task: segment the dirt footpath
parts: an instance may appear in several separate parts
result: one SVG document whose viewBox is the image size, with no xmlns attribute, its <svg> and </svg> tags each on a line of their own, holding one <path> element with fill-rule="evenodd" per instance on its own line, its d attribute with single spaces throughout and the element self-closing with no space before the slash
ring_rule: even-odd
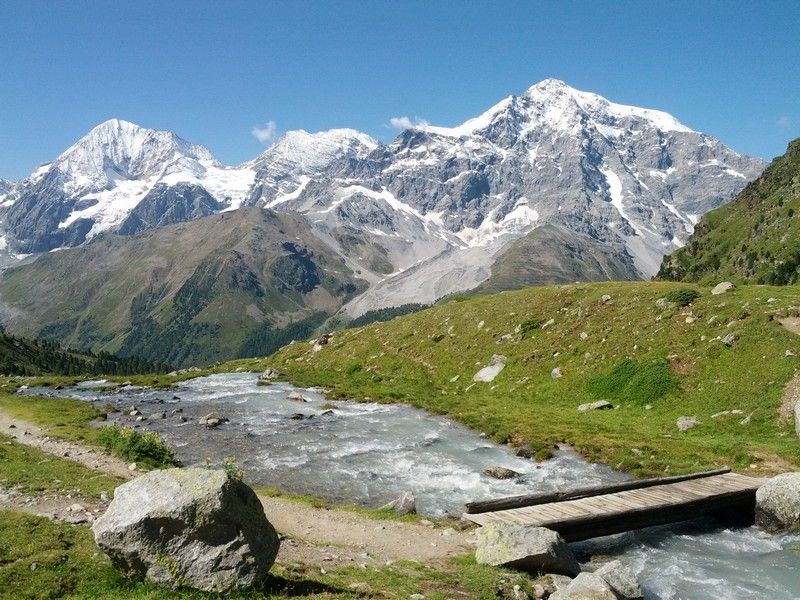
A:
<svg viewBox="0 0 800 600">
<path fill-rule="evenodd" d="M 15 418 L 0 410 L 0 432 L 14 439 L 17 443 L 33 447 L 52 455 L 67 459 L 94 470 L 110 475 L 128 479 L 134 474 L 128 469 L 129 465 L 117 458 L 108 455 L 101 451 L 86 447 L 77 443 L 48 437 L 46 431 L 34 424 L 20 419 Z"/>
</svg>

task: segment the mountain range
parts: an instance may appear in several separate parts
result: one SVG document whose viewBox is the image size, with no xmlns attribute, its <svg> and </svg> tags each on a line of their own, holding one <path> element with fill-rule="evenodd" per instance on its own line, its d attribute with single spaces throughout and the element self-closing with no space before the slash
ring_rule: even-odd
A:
<svg viewBox="0 0 800 600">
<path fill-rule="evenodd" d="M 263 218 L 290 221 L 248 237 L 245 263 L 265 290 L 274 290 L 271 261 L 303 256 L 321 272 L 336 264 L 337 301 L 324 303 L 324 314 L 342 311 L 353 317 L 381 307 L 431 302 L 454 292 L 483 288 L 495 290 L 578 280 L 635 279 L 655 275 L 663 256 L 684 245 L 703 214 L 727 202 L 767 166 L 762 160 L 743 156 L 661 111 L 620 105 L 550 78 L 503 100 L 479 116 L 453 128 L 415 124 L 386 145 L 349 128 L 316 133 L 289 131 L 256 158 L 234 167 L 220 164 L 206 148 L 186 141 L 171 132 L 149 130 L 119 119 L 105 122 L 21 182 L 0 185 L 0 247 L 9 263 L 31 254 L 47 254 L 30 265 L 13 267 L 0 282 L 4 325 L 23 328 L 26 335 L 50 337 L 114 351 L 146 351 L 129 341 L 144 313 L 132 314 L 131 299 L 142 291 L 118 299 L 122 307 L 101 301 L 84 310 L 59 298 L 29 303 L 18 290 L 41 294 L 35 280 L 70 272 L 70 284 L 80 290 L 104 281 L 171 279 L 158 300 L 173 304 L 180 287 L 197 274 L 200 264 L 172 262 L 158 276 L 146 271 L 133 274 L 127 257 L 162 253 L 177 230 L 183 243 L 222 222 L 213 219 L 251 207 L 268 211 Z M 292 306 L 278 302 L 274 311 L 256 302 L 259 317 L 237 324 L 241 332 L 263 324 L 274 329 L 308 318 L 319 306 L 306 303 L 308 290 L 294 296 Z M 246 335 L 241 333 L 219 352 L 221 357 L 241 353 Z M 243 228 L 262 226 L 247 210 L 247 217 L 231 216 Z M 208 256 L 227 256 L 229 247 L 202 246 Z M 201 358 L 190 354 L 156 357 L 177 363 Z M 211 286 L 209 295 L 229 299 L 228 286 Z M 152 317 L 166 327 L 168 311 L 161 305 Z M 105 260 L 100 248 L 114 248 L 117 262 Z M 92 327 L 80 329 L 76 312 L 89 317 Z M 247 316 L 247 303 L 227 307 Z M 275 232 L 293 230 L 293 240 Z M 213 267 L 214 277 L 221 278 L 224 269 Z M 126 319 L 108 316 L 128 310 Z M 194 312 L 187 323 L 202 319 Z M 231 242 L 221 234 L 219 244 Z"/>
</svg>

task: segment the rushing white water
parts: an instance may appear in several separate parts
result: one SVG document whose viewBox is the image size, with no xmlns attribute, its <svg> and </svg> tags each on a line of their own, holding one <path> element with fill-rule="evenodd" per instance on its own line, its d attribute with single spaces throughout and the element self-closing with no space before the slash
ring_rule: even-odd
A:
<svg viewBox="0 0 800 600">
<path fill-rule="evenodd" d="M 319 391 L 295 388 L 283 383 L 259 387 L 253 374 L 222 374 L 184 382 L 175 395 L 154 389 L 100 394 L 87 385 L 67 393 L 101 403 L 114 402 L 124 408 L 135 404 L 145 415 L 166 410 L 167 420 L 150 420 L 146 426 L 162 433 L 176 448 L 179 458 L 189 465 L 233 455 L 255 486 L 272 486 L 342 502 L 377 506 L 398 496 L 402 491 L 413 490 L 421 514 L 457 513 L 470 500 L 588 486 L 626 478 L 605 467 L 589 463 L 570 452 L 559 452 L 555 458 L 539 464 L 516 456 L 510 451 L 451 421 L 406 406 L 365 403 L 337 402 L 334 411 L 325 413 L 326 398 Z M 797 600 L 800 596 L 800 536 L 771 536 L 754 528 L 721 529 L 706 521 L 654 528 L 574 545 L 579 556 L 616 556 L 636 572 L 648 599 L 737 600 L 742 599 Z M 504 466 L 523 474 L 518 479 L 501 481 L 482 474 L 487 466 Z M 213 431 L 197 425 L 196 419 L 212 410 L 231 420 Z M 290 391 L 299 391 L 309 402 L 288 400 Z M 184 422 L 169 414 L 176 409 L 191 420 Z M 290 417 L 297 413 L 314 418 L 295 420 Z M 40 396 L 44 390 L 28 390 Z"/>
</svg>

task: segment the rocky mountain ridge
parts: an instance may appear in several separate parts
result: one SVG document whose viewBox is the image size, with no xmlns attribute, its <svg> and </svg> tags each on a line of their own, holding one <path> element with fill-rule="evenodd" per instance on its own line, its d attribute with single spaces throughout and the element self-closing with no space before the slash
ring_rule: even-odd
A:
<svg viewBox="0 0 800 600">
<path fill-rule="evenodd" d="M 702 214 L 728 200 L 763 169 L 764 162 L 737 154 L 709 136 L 695 132 L 664 112 L 615 104 L 595 94 L 579 91 L 551 78 L 533 86 L 523 94 L 506 98 L 479 116 L 453 128 L 420 124 L 404 131 L 386 146 L 355 130 L 341 129 L 313 134 L 302 131 L 287 132 L 259 156 L 235 168 L 220 164 L 206 148 L 189 143 L 169 132 L 156 132 L 116 119 L 100 125 L 56 159 L 1 194 L 0 228 L 5 234 L 0 243 L 12 253 L 36 253 L 83 244 L 106 230 L 128 235 L 247 206 L 304 214 L 315 237 L 342 257 L 348 267 L 371 285 L 345 308 L 352 316 L 384 306 L 433 301 L 447 294 L 475 288 L 492 275 L 493 266 L 504 254 L 521 255 L 515 244 L 526 243 L 525 255 L 542 256 L 565 281 L 586 277 L 646 278 L 656 271 L 663 255 L 684 244 Z M 585 254 L 596 251 L 617 256 L 612 269 L 576 269 L 570 245 Z M 543 224 L 558 228 L 557 245 L 553 236 L 527 236 Z M 543 283 L 532 274 L 521 284 Z"/>
</svg>

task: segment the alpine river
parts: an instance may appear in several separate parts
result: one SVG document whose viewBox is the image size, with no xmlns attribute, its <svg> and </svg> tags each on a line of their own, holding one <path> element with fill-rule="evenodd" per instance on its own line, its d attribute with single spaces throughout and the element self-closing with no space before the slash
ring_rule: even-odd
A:
<svg viewBox="0 0 800 600">
<path fill-rule="evenodd" d="M 449 420 L 407 406 L 369 403 L 337 402 L 332 410 L 322 392 L 281 383 L 258 387 L 255 374 L 236 373 L 199 378 L 182 383 L 176 391 L 124 389 L 105 393 L 94 392 L 91 384 L 57 392 L 102 404 L 112 403 L 128 410 L 133 404 L 145 415 L 167 413 L 165 420 L 148 419 L 146 427 L 160 432 L 174 447 L 183 464 L 219 463 L 223 457 L 233 457 L 255 487 L 273 486 L 292 493 L 307 494 L 336 502 L 378 507 L 410 489 L 416 495 L 418 512 L 426 515 L 459 514 L 465 501 L 566 489 L 623 480 L 627 477 L 601 465 L 591 464 L 571 452 L 559 451 L 554 458 L 539 464 L 516 456 L 513 452 Z M 755 528 L 722 529 L 702 521 L 675 526 L 654 528 L 574 545 L 578 555 L 599 554 L 617 557 L 636 572 L 648 599 L 748 599 L 795 600 L 800 598 L 800 535 L 771 536 Z M 213 410 L 231 421 L 213 430 L 197 425 L 197 419 Z M 502 466 L 521 473 L 517 479 L 497 480 L 482 473 L 488 466 Z M 296 390 L 306 401 L 288 398 Z M 119 421 L 134 425 L 132 417 L 122 416 Z M 40 388 L 26 393 L 53 394 Z"/>
</svg>

